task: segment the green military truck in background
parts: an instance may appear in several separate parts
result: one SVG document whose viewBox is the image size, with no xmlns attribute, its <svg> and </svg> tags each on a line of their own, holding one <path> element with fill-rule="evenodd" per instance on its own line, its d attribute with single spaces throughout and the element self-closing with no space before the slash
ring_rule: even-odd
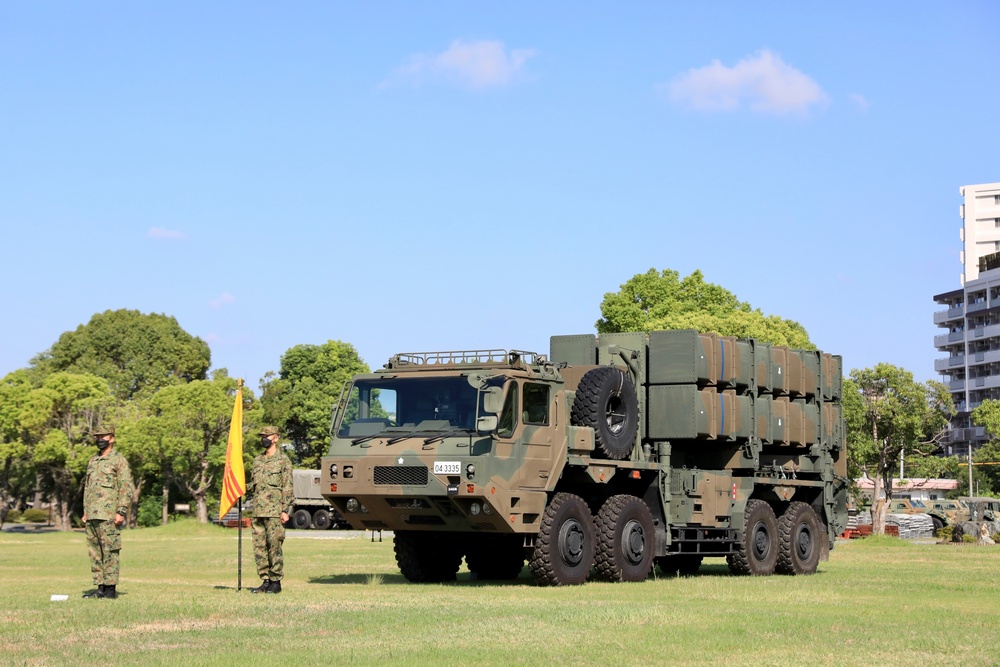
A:
<svg viewBox="0 0 1000 667">
<path fill-rule="evenodd" d="M 665 573 L 697 571 L 704 557 L 725 557 L 733 574 L 812 574 L 846 526 L 848 485 L 841 396 L 841 357 L 691 331 L 552 336 L 549 356 L 509 349 L 397 354 L 376 372 L 354 376 L 334 410 L 329 453 L 322 461 L 322 493 L 355 529 L 392 529 L 397 563 L 405 578 L 418 583 L 453 580 L 463 561 L 479 579 L 516 579 L 527 560 L 536 582 L 543 585 L 581 584 L 590 576 L 609 581 L 642 581 L 656 565 Z"/>
<path fill-rule="evenodd" d="M 287 526 L 296 529 L 311 529 L 324 530 L 332 528 L 349 528 L 350 525 L 323 496 L 321 490 L 321 474 L 319 470 L 297 469 L 293 471 L 293 490 L 295 499 Z"/>
</svg>

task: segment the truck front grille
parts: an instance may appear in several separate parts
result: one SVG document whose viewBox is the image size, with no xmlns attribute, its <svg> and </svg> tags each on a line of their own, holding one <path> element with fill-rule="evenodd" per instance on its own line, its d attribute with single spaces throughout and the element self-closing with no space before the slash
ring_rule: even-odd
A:
<svg viewBox="0 0 1000 667">
<path fill-rule="evenodd" d="M 375 466 L 374 470 L 373 481 L 374 485 L 426 485 L 428 482 L 428 468 L 425 466 Z"/>
</svg>

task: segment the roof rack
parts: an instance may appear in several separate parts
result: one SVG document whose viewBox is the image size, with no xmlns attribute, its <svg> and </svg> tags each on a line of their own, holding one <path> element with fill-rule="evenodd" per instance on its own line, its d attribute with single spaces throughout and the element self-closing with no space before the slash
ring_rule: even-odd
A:
<svg viewBox="0 0 1000 667">
<path fill-rule="evenodd" d="M 478 366 L 491 365 L 510 366 L 522 364 L 531 365 L 541 364 L 546 362 L 545 356 L 531 351 L 495 349 L 473 350 L 398 353 L 390 358 L 388 367 L 395 368 L 414 365 L 423 366 L 431 365 L 450 366 Z"/>
</svg>

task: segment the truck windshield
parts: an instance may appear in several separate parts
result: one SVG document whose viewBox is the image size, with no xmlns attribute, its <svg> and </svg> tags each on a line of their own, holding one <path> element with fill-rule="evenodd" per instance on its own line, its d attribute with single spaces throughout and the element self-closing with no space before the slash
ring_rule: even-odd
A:
<svg viewBox="0 0 1000 667">
<path fill-rule="evenodd" d="M 483 406 L 481 397 L 477 412 L 477 389 L 471 386 L 465 377 L 437 377 L 431 378 L 399 377 L 356 380 L 352 385 L 347 406 L 338 429 L 338 437 L 355 438 L 375 435 L 385 431 L 405 431 L 409 432 L 459 430 L 475 430 L 477 417 L 488 413 Z M 489 381 L 499 385 L 503 380 Z"/>
</svg>

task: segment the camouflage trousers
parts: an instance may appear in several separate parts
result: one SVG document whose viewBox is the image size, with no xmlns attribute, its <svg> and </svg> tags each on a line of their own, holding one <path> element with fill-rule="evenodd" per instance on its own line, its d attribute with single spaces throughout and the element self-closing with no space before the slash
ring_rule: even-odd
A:
<svg viewBox="0 0 1000 667">
<path fill-rule="evenodd" d="M 261 579 L 268 579 L 272 581 L 280 581 L 283 577 L 283 557 L 282 546 L 285 536 L 285 529 L 279 517 L 255 517 L 252 521 L 254 555 L 258 574 Z"/>
<path fill-rule="evenodd" d="M 118 585 L 120 566 L 121 531 L 112 520 L 87 520 L 86 525 L 86 537 L 94 585 Z"/>
</svg>

